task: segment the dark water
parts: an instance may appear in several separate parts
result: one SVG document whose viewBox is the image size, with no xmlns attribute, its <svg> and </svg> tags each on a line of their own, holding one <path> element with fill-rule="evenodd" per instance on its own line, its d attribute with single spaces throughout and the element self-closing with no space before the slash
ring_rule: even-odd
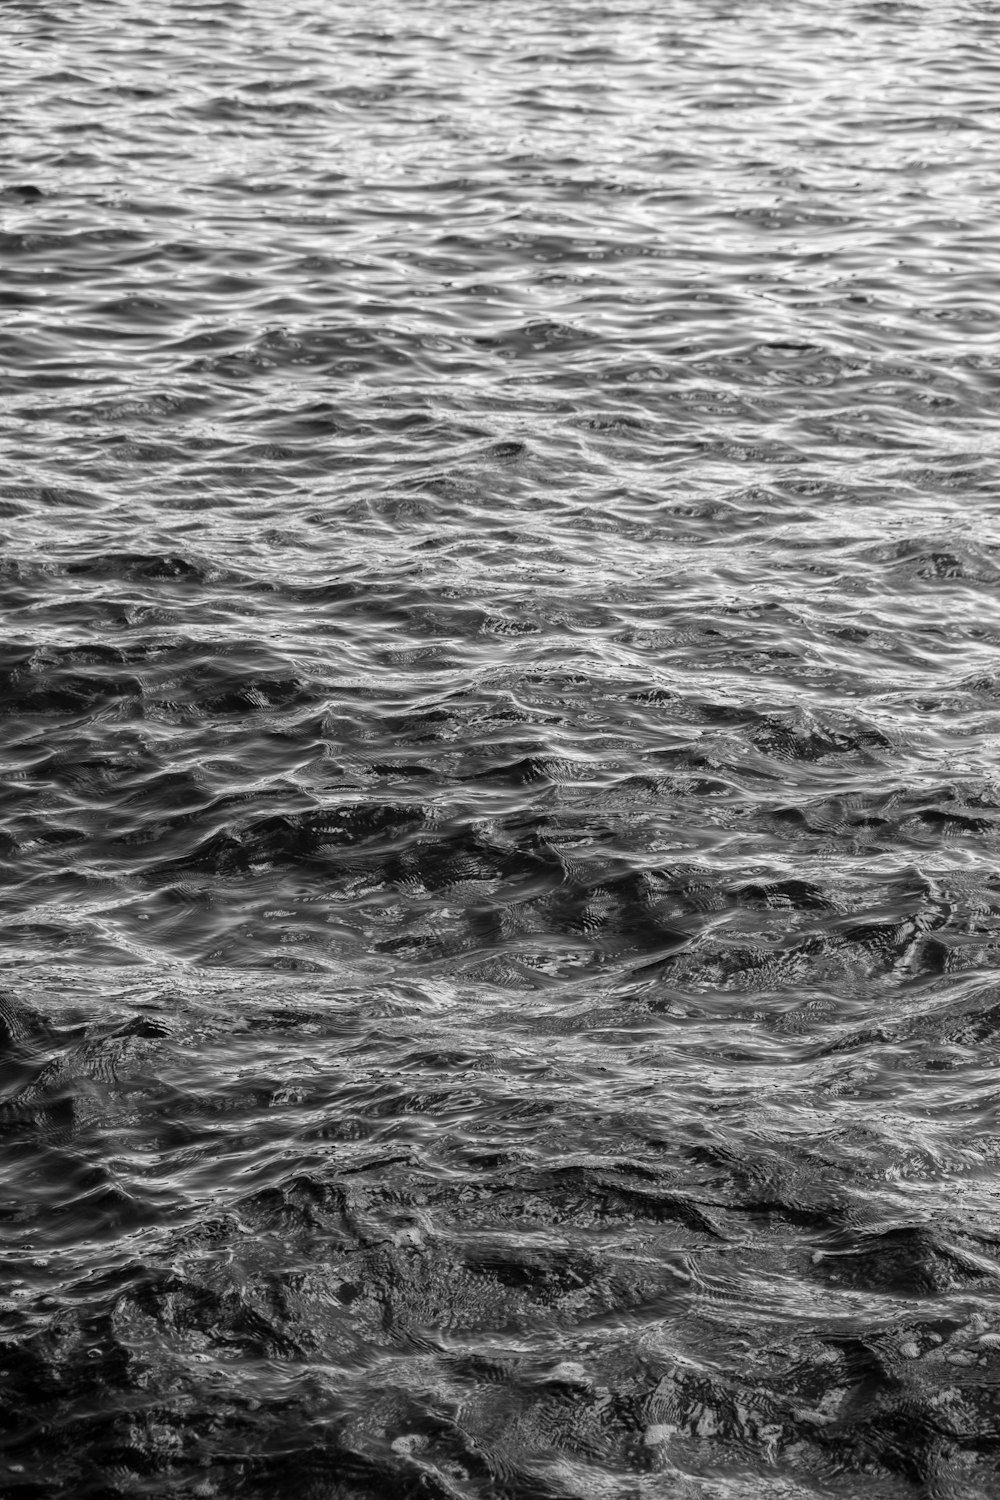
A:
<svg viewBox="0 0 1000 1500">
<path fill-rule="evenodd" d="M 575 1 L 6 0 L 0 17 L 3 720 L 0 1491 L 12 1500 L 118 1496 L 472 1500 L 801 1500 L 815 1496 L 948 1500 L 1000 1495 L 1000 460 L 1000 14 L 994 4 L 660 0 L 628 9 Z"/>
</svg>

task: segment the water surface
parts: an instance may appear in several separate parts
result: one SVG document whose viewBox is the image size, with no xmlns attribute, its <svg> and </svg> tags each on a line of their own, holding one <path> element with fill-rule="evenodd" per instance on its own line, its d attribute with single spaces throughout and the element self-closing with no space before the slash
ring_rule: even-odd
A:
<svg viewBox="0 0 1000 1500">
<path fill-rule="evenodd" d="M 1000 191 L 996 176 L 1000 27 L 993 4 L 668 0 L 629 8 L 572 0 L 6 2 L 0 27 L 0 180 L 2 987 L 0 998 L 0 1489 L 13 1500 L 122 1496 L 508 1500 L 971 1500 L 1000 1494 L 1000 1123 L 1000 778 Z"/>
</svg>

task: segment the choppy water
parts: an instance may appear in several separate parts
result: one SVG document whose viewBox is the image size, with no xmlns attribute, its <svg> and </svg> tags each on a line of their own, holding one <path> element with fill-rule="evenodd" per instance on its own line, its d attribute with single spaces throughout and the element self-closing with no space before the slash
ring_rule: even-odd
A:
<svg viewBox="0 0 1000 1500">
<path fill-rule="evenodd" d="M 7 0 L 0 15 L 3 719 L 0 1490 L 13 1500 L 106 1496 L 630 1500 L 976 1497 L 1000 1495 L 1000 980 L 1000 281 L 1000 17 L 994 4 L 660 0 L 626 9 L 574 0 L 329 1 Z"/>
</svg>

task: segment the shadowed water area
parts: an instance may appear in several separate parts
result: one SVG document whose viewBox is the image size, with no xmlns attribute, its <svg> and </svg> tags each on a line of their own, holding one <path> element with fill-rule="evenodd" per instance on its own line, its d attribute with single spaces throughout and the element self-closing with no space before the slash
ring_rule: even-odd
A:
<svg viewBox="0 0 1000 1500">
<path fill-rule="evenodd" d="M 4 0 L 0 52 L 0 602 L 0 1490 L 7 1500 L 131 1497 L 482 1500 L 979 1500 L 1000 1494 L 1000 460 L 1000 17 L 993 3 L 506 0 L 201 0 Z"/>
</svg>

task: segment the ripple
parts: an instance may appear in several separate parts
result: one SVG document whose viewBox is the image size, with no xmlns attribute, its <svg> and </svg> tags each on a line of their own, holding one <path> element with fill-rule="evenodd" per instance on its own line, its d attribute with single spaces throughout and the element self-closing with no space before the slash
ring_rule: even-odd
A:
<svg viewBox="0 0 1000 1500">
<path fill-rule="evenodd" d="M 809 5 L 506 6 L 469 15 L 452 0 L 348 15 L 307 0 L 105 7 L 11 3 L 3 110 L 17 161 L 0 184 L 7 444 L 0 462 L 1 582 L 0 1043 L 3 1491 L 18 1500 L 83 1495 L 590 1497 L 984 1497 L 997 1491 L 996 972 L 1000 942 L 997 416 L 994 180 L 987 170 L 997 83 L 995 17 L 986 4 L 850 3 L 828 17 Z"/>
</svg>

